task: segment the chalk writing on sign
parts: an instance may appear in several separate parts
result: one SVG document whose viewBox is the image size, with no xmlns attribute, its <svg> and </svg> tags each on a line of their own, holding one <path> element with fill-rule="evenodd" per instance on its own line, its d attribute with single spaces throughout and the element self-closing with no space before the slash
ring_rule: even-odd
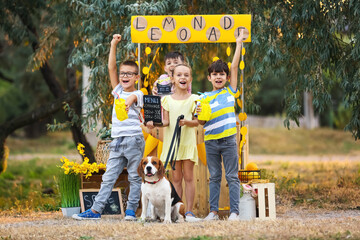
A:
<svg viewBox="0 0 360 240">
<path fill-rule="evenodd" d="M 114 214 L 118 214 L 123 215 L 123 209 L 122 198 L 120 189 L 113 189 L 113 190 L 106 203 L 102 214 L 107 214 L 109 215 Z M 80 201 L 81 209 L 82 212 L 87 210 L 90 209 L 95 201 L 95 198 L 98 193 L 100 189 L 80 189 L 79 193 L 80 197 Z"/>
<path fill-rule="evenodd" d="M 161 98 L 160 96 L 156 96 L 144 95 L 144 108 L 143 106 L 144 112 L 144 117 L 146 122 L 151 121 L 152 121 L 155 123 L 160 123 L 162 122 L 161 107 Z"/>
</svg>

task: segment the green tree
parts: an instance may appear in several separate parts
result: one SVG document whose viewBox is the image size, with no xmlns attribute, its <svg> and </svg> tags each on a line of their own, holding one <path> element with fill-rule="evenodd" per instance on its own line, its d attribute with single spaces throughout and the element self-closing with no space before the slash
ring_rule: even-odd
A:
<svg viewBox="0 0 360 240">
<path fill-rule="evenodd" d="M 41 46 L 46 46 L 48 50 L 58 43 L 59 38 L 54 38 L 58 30 L 51 27 L 61 26 L 60 30 L 76 33 L 66 40 L 61 39 L 61 44 L 76 43 L 72 52 L 72 47 L 68 47 L 72 61 L 67 69 L 84 64 L 91 68 L 90 85 L 86 92 L 89 101 L 87 107 L 88 115 L 82 119 L 72 119 L 73 123 L 82 120 L 82 129 L 87 130 L 94 129 L 97 120 L 101 119 L 107 122 L 110 117 L 111 104 L 110 87 L 107 70 L 107 60 L 110 41 L 114 33 L 121 33 L 124 39 L 118 52 L 118 59 L 135 58 L 136 44 L 131 43 L 130 28 L 130 20 L 132 15 L 211 14 L 252 14 L 252 42 L 245 45 L 247 52 L 245 73 L 246 79 L 246 108 L 250 112 L 257 107 L 254 103 L 254 92 L 261 84 L 269 68 L 275 76 L 286 75 L 287 83 L 284 87 L 285 93 L 285 111 L 287 115 L 285 126 L 290 127 L 290 120 L 297 122 L 301 112 L 303 91 L 312 92 L 315 109 L 320 112 L 324 110 L 326 105 L 332 99 L 328 88 L 335 83 L 330 79 L 340 79 L 344 94 L 345 109 L 352 109 L 351 117 L 345 129 L 351 132 L 356 140 L 360 137 L 360 86 L 359 82 L 360 68 L 360 23 L 360 2 L 355 0 L 322 1 L 318 0 L 290 1 L 292 0 L 252 1 L 218 0 L 195 1 L 191 0 L 161 0 L 157 1 L 133 0 L 124 1 L 120 0 L 67 0 L 65 3 L 59 0 L 54 2 L 38 1 L 28 3 L 8 0 L 1 2 L 0 8 L 1 26 L 14 41 L 20 41 L 25 37 L 29 39 L 35 53 L 35 62 L 34 66 L 38 66 L 52 93 L 58 98 L 64 95 L 60 85 L 46 74 L 50 72 L 48 58 L 42 59 L 40 52 Z M 169 49 L 178 50 L 184 53 L 192 66 L 196 76 L 206 76 L 204 68 L 216 54 L 223 59 L 225 55 L 224 44 L 198 44 L 177 44 L 173 47 L 166 44 L 148 44 L 153 48 L 161 47 L 165 51 Z M 43 31 L 40 37 L 34 30 L 38 26 L 34 19 L 42 20 L 51 18 L 49 31 Z M 149 60 L 141 53 L 143 63 Z M 328 72 L 331 77 L 325 78 L 323 72 Z M 204 91 L 205 84 L 199 87 Z M 49 13 L 44 19 L 44 12 Z M 28 31 L 23 30 L 24 25 Z"/>
<path fill-rule="evenodd" d="M 360 34 L 360 2 L 355 0 L 322 1 L 316 0 L 293 1 L 289 0 L 256 1 L 242 1 L 218 0 L 196 1 L 163 0 L 159 1 L 139 1 L 73 0 L 69 2 L 71 8 L 78 13 L 81 27 L 80 34 L 84 40 L 75 50 L 72 59 L 74 64 L 83 63 L 91 67 L 91 83 L 87 92 L 93 112 L 87 116 L 85 123 L 90 123 L 89 119 L 99 116 L 98 108 L 102 109 L 101 114 L 108 115 L 109 110 L 108 101 L 110 89 L 106 65 L 110 39 L 114 33 L 121 33 L 125 40 L 118 53 L 118 60 L 134 56 L 136 45 L 131 43 L 130 30 L 130 18 L 134 15 L 208 14 L 252 14 L 252 42 L 245 45 L 247 49 L 246 60 L 246 108 L 251 111 L 257 107 L 253 103 L 254 91 L 261 82 L 269 68 L 276 77 L 280 74 L 286 77 L 287 81 L 284 87 L 285 93 L 285 110 L 287 118 L 284 124 L 289 128 L 291 119 L 298 123 L 298 119 L 301 115 L 302 97 L 304 91 L 310 91 L 313 95 L 313 104 L 316 110 L 320 112 L 324 110 L 327 103 L 332 100 L 328 89 L 333 83 L 330 78 L 323 78 L 324 71 L 341 80 L 341 86 L 344 90 L 345 108 L 352 109 L 351 118 L 345 128 L 352 133 L 355 139 L 360 138 L 360 86 L 359 82 L 360 68 L 360 46 L 359 42 Z M 219 44 L 178 44 L 174 48 L 184 52 L 193 67 L 194 71 L 198 71 L 199 62 L 211 61 L 210 53 Z"/>
<path fill-rule="evenodd" d="M 13 49 L 14 57 L 8 55 L 9 59 L 21 58 L 22 65 L 9 63 L 1 66 L 0 77 L 11 85 L 1 99 L 6 103 L 12 102 L 6 96 L 12 97 L 12 91 L 22 98 L 33 95 L 29 101 L 25 101 L 28 105 L 10 115 L 3 119 L 0 126 L 0 159 L 3 159 L 5 141 L 8 135 L 17 129 L 38 121 L 53 114 L 62 108 L 66 102 L 72 107 L 74 102 L 80 95 L 75 74 L 75 67 L 67 67 L 69 56 L 74 47 L 76 29 L 70 29 L 69 22 L 75 19 L 74 12 L 69 11 L 65 2 L 57 1 L 48 2 L 44 0 L 30 1 L 1 1 L 0 6 L 1 43 L 2 47 Z M 94 162 L 94 154 L 81 129 L 76 115 L 71 116 L 68 112 L 66 115 L 67 123 L 72 132 L 74 141 L 84 144 L 87 157 Z M 12 80 L 8 75 L 12 72 L 18 72 Z M 66 57 L 52 59 L 55 54 Z M 48 90 L 44 91 L 44 83 Z M 44 105 L 45 101 L 50 103 Z"/>
</svg>

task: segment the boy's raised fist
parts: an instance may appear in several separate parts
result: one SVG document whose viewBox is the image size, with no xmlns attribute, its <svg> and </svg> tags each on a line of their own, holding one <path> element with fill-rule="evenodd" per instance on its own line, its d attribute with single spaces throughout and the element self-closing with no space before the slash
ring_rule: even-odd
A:
<svg viewBox="0 0 360 240">
<path fill-rule="evenodd" d="M 113 38 L 111 42 L 111 44 L 115 44 L 115 45 L 119 43 L 121 40 L 121 35 L 119 34 L 115 34 L 114 33 Z"/>
</svg>

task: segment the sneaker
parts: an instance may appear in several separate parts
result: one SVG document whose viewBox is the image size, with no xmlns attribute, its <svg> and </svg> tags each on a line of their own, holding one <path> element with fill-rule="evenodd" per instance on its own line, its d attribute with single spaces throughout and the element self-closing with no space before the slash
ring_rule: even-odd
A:
<svg viewBox="0 0 360 240">
<path fill-rule="evenodd" d="M 213 212 L 210 212 L 206 218 L 203 219 L 206 221 L 220 220 L 219 219 L 219 218 L 218 214 L 214 214 Z"/>
<path fill-rule="evenodd" d="M 124 220 L 129 221 L 136 221 L 137 219 L 135 215 L 135 211 L 129 209 L 125 211 L 125 216 Z"/>
<path fill-rule="evenodd" d="M 238 221 L 239 219 L 239 215 L 233 212 L 233 214 L 232 212 L 228 218 L 228 221 Z"/>
<path fill-rule="evenodd" d="M 185 213 L 185 221 L 188 222 L 197 222 L 203 220 L 201 219 L 196 217 L 195 214 L 190 211 L 189 211 Z M 191 215 L 188 215 L 189 214 Z"/>
<path fill-rule="evenodd" d="M 88 210 L 82 213 L 78 214 L 73 214 L 72 217 L 73 219 L 80 220 L 97 220 L 101 219 L 101 214 L 99 213 L 95 213 L 91 211 L 93 210 L 89 209 Z"/>
</svg>

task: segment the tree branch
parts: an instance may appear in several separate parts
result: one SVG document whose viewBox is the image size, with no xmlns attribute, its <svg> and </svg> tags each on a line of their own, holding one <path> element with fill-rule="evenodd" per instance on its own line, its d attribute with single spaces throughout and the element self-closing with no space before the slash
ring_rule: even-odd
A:
<svg viewBox="0 0 360 240">
<path fill-rule="evenodd" d="M 80 91 L 74 91 L 64 95 L 63 97 L 57 99 L 51 103 L 40 107 L 28 113 L 22 115 L 16 118 L 6 122 L 0 125 L 0 159 L 2 159 L 4 152 L 4 147 L 6 138 L 13 132 L 17 129 L 28 125 L 40 120 L 53 114 L 60 110 L 63 105 L 67 102 L 71 102 L 80 97 Z"/>
<path fill-rule="evenodd" d="M 14 83 L 14 80 L 5 76 L 1 71 L 0 73 L 0 78 L 8 82 L 13 83 Z"/>
</svg>

